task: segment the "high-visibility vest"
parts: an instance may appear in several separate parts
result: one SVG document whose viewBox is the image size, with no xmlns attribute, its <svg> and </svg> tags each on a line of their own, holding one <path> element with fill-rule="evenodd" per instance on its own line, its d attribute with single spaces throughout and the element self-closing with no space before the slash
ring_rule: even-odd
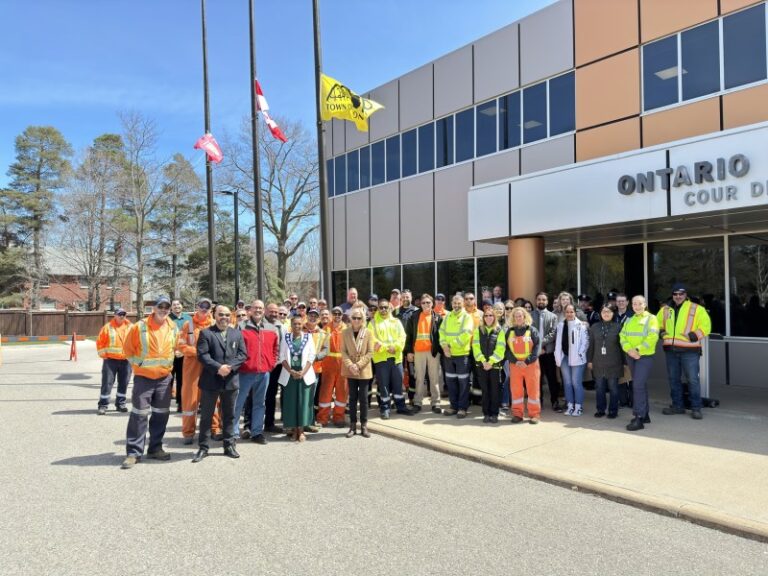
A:
<svg viewBox="0 0 768 576">
<path fill-rule="evenodd" d="M 316 330 L 309 332 L 312 337 L 316 352 L 316 358 L 319 357 L 328 340 L 330 337 L 330 333 L 326 330 L 317 327 Z M 322 364 L 325 357 L 318 359 L 314 362 L 313 367 L 316 374 L 322 374 Z"/>
<path fill-rule="evenodd" d="M 508 345 L 514 356 L 519 361 L 524 361 L 530 356 L 533 348 L 533 342 L 531 336 L 531 330 L 527 329 L 523 335 L 519 336 L 515 334 L 514 327 L 509 332 L 509 336 L 507 340 Z"/>
<path fill-rule="evenodd" d="M 502 328 L 498 326 L 494 330 L 489 330 L 484 325 L 474 330 L 472 345 L 473 357 L 479 363 L 488 362 L 492 364 L 501 366 L 505 355 L 505 348 L 504 333 Z"/>
<path fill-rule="evenodd" d="M 623 350 L 627 352 L 632 349 L 637 349 L 641 356 L 649 356 L 654 354 L 659 336 L 658 319 L 646 310 L 641 314 L 636 314 L 627 320 L 622 327 L 620 334 L 620 342 Z"/>
<path fill-rule="evenodd" d="M 125 360 L 126 358 L 123 348 L 124 341 L 132 325 L 131 321 L 125 320 L 118 326 L 113 319 L 102 327 L 96 342 L 98 356 L 105 358 L 120 360 Z"/>
<path fill-rule="evenodd" d="M 124 351 L 128 360 L 132 365 L 134 374 L 152 379 L 158 379 L 166 376 L 173 370 L 174 352 L 178 337 L 178 330 L 174 322 L 167 318 L 163 324 L 157 327 L 149 327 L 148 324 L 153 320 L 149 317 L 132 326 L 124 345 Z"/>
<path fill-rule="evenodd" d="M 441 346 L 448 346 L 452 356 L 465 356 L 469 355 L 474 328 L 474 322 L 472 317 L 463 309 L 458 312 L 452 312 L 446 315 L 439 328 L 440 340 Z"/>
<path fill-rule="evenodd" d="M 383 319 L 377 311 L 368 326 L 372 330 L 374 347 L 373 362 L 381 362 L 390 357 L 394 357 L 397 364 L 402 363 L 402 353 L 405 345 L 406 335 L 401 322 L 396 318 L 390 316 Z M 387 350 L 390 346 L 394 346 L 396 352 L 392 353 Z M 376 343 L 381 344 L 377 352 L 376 350 Z"/>
<path fill-rule="evenodd" d="M 661 308 L 657 315 L 660 329 L 665 333 L 663 337 L 663 345 L 700 351 L 702 344 L 702 339 L 709 335 L 711 328 L 711 321 L 706 309 L 702 306 L 687 300 L 680 307 L 678 316 L 676 317 L 674 308 L 666 305 Z M 691 342 L 688 335 L 693 331 L 699 339 L 695 342 Z M 682 318 L 686 320 L 681 322 Z"/>
<path fill-rule="evenodd" d="M 414 352 L 431 352 L 432 348 L 431 336 L 432 322 L 433 320 L 431 312 L 421 312 L 418 318 L 416 339 L 414 343 Z"/>
</svg>

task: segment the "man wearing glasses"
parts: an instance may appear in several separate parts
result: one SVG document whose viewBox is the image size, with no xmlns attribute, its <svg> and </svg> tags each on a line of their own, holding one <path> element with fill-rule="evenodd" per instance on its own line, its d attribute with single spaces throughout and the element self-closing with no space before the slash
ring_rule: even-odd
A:
<svg viewBox="0 0 768 576">
<path fill-rule="evenodd" d="M 278 380 L 282 371 L 282 365 L 278 362 L 271 372 L 269 378 L 269 382 L 265 399 L 264 426 L 265 431 L 271 433 L 283 433 L 283 428 L 275 424 L 275 418 L 277 399 L 277 394 L 279 387 Z M 286 332 L 285 324 L 288 314 L 288 310 L 283 306 L 278 307 L 276 303 L 271 303 L 266 306 L 264 324 L 266 328 L 271 327 L 278 333 L 278 342 L 281 342 Z"/>
<path fill-rule="evenodd" d="M 118 308 L 110 322 L 103 326 L 96 341 L 97 353 L 103 360 L 101 389 L 97 409 L 97 414 L 102 416 L 106 413 L 115 379 L 119 382 L 115 403 L 117 412 L 127 412 L 126 401 L 126 395 L 131 373 L 131 368 L 123 349 L 123 345 L 132 323 L 126 319 L 126 310 Z"/>
<path fill-rule="evenodd" d="M 406 339 L 406 335 L 401 322 L 390 315 L 391 307 L 389 302 L 385 300 L 380 300 L 377 312 L 370 323 L 370 327 L 373 333 L 373 359 L 381 405 L 380 408 L 381 418 L 385 420 L 390 418 L 390 394 L 394 397 L 397 414 L 413 415 L 412 411 L 406 405 L 403 393 L 403 371 L 402 367 L 403 355 Z"/>
<path fill-rule="evenodd" d="M 414 364 L 415 374 L 415 393 L 413 401 L 413 407 L 416 412 L 421 411 L 426 390 L 425 383 L 425 375 L 429 376 L 432 412 L 438 414 L 442 412 L 440 408 L 439 361 L 440 346 L 439 339 L 439 328 L 442 318 L 433 311 L 433 302 L 429 293 L 421 296 L 421 312 L 410 316 L 406 330 L 406 340 L 405 351 L 408 362 Z"/>
<path fill-rule="evenodd" d="M 711 332 L 711 321 L 709 315 L 703 306 L 693 303 L 688 299 L 685 284 L 678 283 L 673 286 L 671 305 L 664 305 L 658 313 L 657 317 L 666 358 L 667 372 L 670 388 L 672 404 L 661 411 L 666 415 L 686 414 L 681 377 L 684 373 L 688 383 L 691 407 L 691 417 L 698 420 L 702 419 L 702 403 L 700 385 L 700 358 L 702 351 L 702 342 Z"/>
<path fill-rule="evenodd" d="M 464 299 L 459 293 L 452 298 L 452 311 L 442 321 L 439 331 L 444 360 L 443 370 L 449 395 L 450 408 L 444 410 L 444 414 L 450 416 L 455 415 L 459 418 L 466 418 L 469 402 L 469 378 L 470 366 L 469 357 L 473 333 L 475 328 L 473 320 L 464 308 Z"/>
<path fill-rule="evenodd" d="M 182 352 L 178 348 L 175 352 L 173 375 L 175 383 L 175 397 L 177 408 L 177 412 L 181 412 L 182 408 L 183 372 L 183 361 L 184 357 Z M 171 302 L 171 312 L 169 317 L 176 325 L 178 330 L 181 331 L 185 322 L 191 320 L 191 315 L 183 311 L 183 306 L 180 300 L 176 299 Z"/>
<path fill-rule="evenodd" d="M 345 410 L 348 398 L 348 391 L 346 379 L 342 375 L 342 357 L 341 352 L 343 332 L 346 328 L 342 320 L 343 316 L 343 311 L 341 307 L 337 306 L 331 310 L 332 321 L 328 329 L 328 352 L 322 363 L 322 374 L 317 419 L 319 425 L 327 426 L 331 417 L 336 426 L 345 426 Z M 335 403 L 331 400 L 335 395 Z"/>
<path fill-rule="evenodd" d="M 134 375 L 134 382 L 132 392 L 132 406 L 126 433 L 126 451 L 127 455 L 122 464 L 122 469 L 130 469 L 140 460 L 144 452 L 147 430 L 150 436 L 147 457 L 165 461 L 170 459 L 170 454 L 164 451 L 162 444 L 168 421 L 171 399 L 171 388 L 173 361 L 178 335 L 176 326 L 168 317 L 172 303 L 167 297 L 163 296 L 157 299 L 151 315 L 133 325 L 126 337 L 123 348 L 126 357 L 131 364 Z"/>
</svg>

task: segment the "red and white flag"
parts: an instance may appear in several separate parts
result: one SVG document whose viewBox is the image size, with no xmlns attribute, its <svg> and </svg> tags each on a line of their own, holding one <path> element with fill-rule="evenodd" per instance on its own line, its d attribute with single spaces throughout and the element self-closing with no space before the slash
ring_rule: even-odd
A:
<svg viewBox="0 0 768 576">
<path fill-rule="evenodd" d="M 287 138 L 274 120 L 270 116 L 268 112 L 269 107 L 258 80 L 255 80 L 255 86 L 257 102 L 257 110 L 261 111 L 263 117 L 273 136 L 277 139 L 283 142 L 287 142 Z"/>
<path fill-rule="evenodd" d="M 211 161 L 218 164 L 223 160 L 223 155 L 221 149 L 213 135 L 209 133 L 198 139 L 194 145 L 194 149 L 201 149 L 205 151 L 208 158 Z"/>
</svg>

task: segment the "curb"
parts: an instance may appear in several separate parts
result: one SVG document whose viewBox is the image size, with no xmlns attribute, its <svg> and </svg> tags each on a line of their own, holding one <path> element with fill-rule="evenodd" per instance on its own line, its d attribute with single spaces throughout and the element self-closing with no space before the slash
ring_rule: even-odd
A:
<svg viewBox="0 0 768 576">
<path fill-rule="evenodd" d="M 468 448 L 411 433 L 376 422 L 368 421 L 368 429 L 383 436 L 474 462 L 490 466 L 558 486 L 600 496 L 610 500 L 667 516 L 683 519 L 692 523 L 757 541 L 768 543 L 768 524 L 754 521 L 722 512 L 705 505 L 676 498 L 657 496 L 564 472 L 557 469 L 511 461 L 500 457 L 482 453 Z"/>
</svg>

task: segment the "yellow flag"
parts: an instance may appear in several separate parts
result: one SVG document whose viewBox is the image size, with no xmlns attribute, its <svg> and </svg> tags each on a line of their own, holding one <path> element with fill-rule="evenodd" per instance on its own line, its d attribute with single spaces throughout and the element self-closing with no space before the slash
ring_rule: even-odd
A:
<svg viewBox="0 0 768 576">
<path fill-rule="evenodd" d="M 385 107 L 375 101 L 363 98 L 338 81 L 321 73 L 321 89 L 320 93 L 321 103 L 321 118 L 326 121 L 334 118 L 353 121 L 359 131 L 368 132 L 368 127 L 367 119 L 371 114 Z"/>
</svg>

